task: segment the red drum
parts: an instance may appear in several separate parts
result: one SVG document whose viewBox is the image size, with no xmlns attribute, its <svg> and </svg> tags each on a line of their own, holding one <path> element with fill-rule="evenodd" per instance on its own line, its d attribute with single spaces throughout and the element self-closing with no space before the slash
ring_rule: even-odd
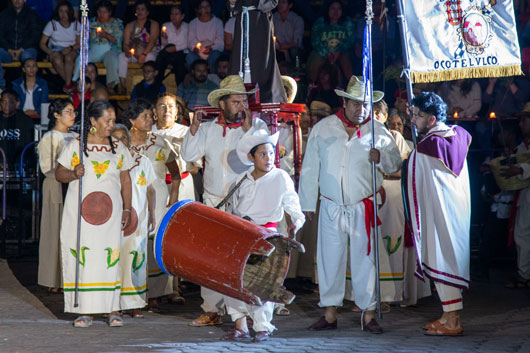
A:
<svg viewBox="0 0 530 353">
<path fill-rule="evenodd" d="M 282 285 L 289 267 L 290 252 L 295 249 L 303 251 L 303 245 L 279 233 L 254 224 L 236 216 L 191 200 L 183 200 L 172 206 L 165 215 L 157 230 L 155 238 L 155 258 L 160 268 L 166 273 L 183 278 L 218 292 L 254 305 L 261 305 L 266 301 L 285 303 L 291 303 L 295 296 Z"/>
</svg>

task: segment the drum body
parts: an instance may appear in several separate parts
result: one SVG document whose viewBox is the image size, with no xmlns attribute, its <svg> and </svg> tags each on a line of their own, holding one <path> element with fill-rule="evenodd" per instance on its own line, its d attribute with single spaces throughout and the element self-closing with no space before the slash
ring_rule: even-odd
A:
<svg viewBox="0 0 530 353">
<path fill-rule="evenodd" d="M 288 270 L 290 253 L 294 249 L 303 249 L 302 245 L 282 235 L 233 215 L 191 200 L 183 200 L 172 206 L 165 215 L 157 230 L 155 240 L 155 258 L 160 268 L 168 274 L 180 277 L 218 292 L 254 305 L 260 305 L 266 301 L 289 303 L 294 299 L 294 295 L 282 286 Z"/>
</svg>

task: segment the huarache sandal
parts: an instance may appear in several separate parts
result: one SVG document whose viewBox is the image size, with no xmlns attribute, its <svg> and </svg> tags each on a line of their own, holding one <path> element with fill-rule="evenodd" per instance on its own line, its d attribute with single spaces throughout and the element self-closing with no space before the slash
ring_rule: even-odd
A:
<svg viewBox="0 0 530 353">
<path fill-rule="evenodd" d="M 144 316 L 141 309 L 133 309 L 130 314 L 132 318 L 144 318 Z"/>
<path fill-rule="evenodd" d="M 438 327 L 432 328 L 425 332 L 425 335 L 430 336 L 462 336 L 463 334 L 463 328 L 461 327 L 454 329 L 447 328 L 446 326 L 440 324 Z"/>
<path fill-rule="evenodd" d="M 290 315 L 290 311 L 284 306 L 279 306 L 275 308 L 274 313 L 275 315 L 280 316 L 288 316 Z"/>
<path fill-rule="evenodd" d="M 241 330 L 235 329 L 229 333 L 225 335 L 221 338 L 222 340 L 233 341 L 237 341 L 241 340 L 250 339 L 250 334 L 247 330 L 247 332 Z"/>
<path fill-rule="evenodd" d="M 108 322 L 109 327 L 122 327 L 123 325 L 123 320 L 121 316 L 122 315 L 109 315 Z"/>
<path fill-rule="evenodd" d="M 73 326 L 76 327 L 85 328 L 91 326 L 93 322 L 93 318 L 91 316 L 83 315 L 81 316 L 80 316 L 74 321 Z"/>
<path fill-rule="evenodd" d="M 440 321 L 441 320 L 435 320 L 435 321 L 428 323 L 423 326 L 423 330 L 435 329 L 436 328 L 443 325 L 442 324 Z"/>
<path fill-rule="evenodd" d="M 197 327 L 208 326 L 218 325 L 222 325 L 223 323 L 220 316 L 216 313 L 207 313 L 200 315 L 200 316 L 189 323 L 189 326 Z"/>
</svg>

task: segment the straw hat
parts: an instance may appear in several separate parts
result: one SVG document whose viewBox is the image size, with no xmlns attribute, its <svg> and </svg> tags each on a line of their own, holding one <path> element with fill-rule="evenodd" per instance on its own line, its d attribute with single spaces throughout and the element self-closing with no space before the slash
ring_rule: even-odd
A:
<svg viewBox="0 0 530 353">
<path fill-rule="evenodd" d="M 242 163 L 246 165 L 253 165 L 253 163 L 248 157 L 248 153 L 256 146 L 267 143 L 271 143 L 274 147 L 277 144 L 279 136 L 279 132 L 277 132 L 273 135 L 269 135 L 267 131 L 263 129 L 254 131 L 252 134 L 243 135 L 245 136 L 238 142 L 236 149 L 237 154 Z"/>
<path fill-rule="evenodd" d="M 352 76 L 347 86 L 346 91 L 342 91 L 335 88 L 335 93 L 340 96 L 345 98 L 360 101 L 365 101 L 365 96 L 363 80 L 363 76 Z M 373 101 L 374 103 L 382 99 L 385 94 L 381 91 L 373 90 Z"/>
<path fill-rule="evenodd" d="M 331 107 L 327 104 L 323 102 L 315 100 L 311 102 L 309 111 L 311 115 L 323 116 L 324 117 L 331 115 Z"/>
<path fill-rule="evenodd" d="M 281 78 L 283 86 L 287 95 L 287 103 L 292 103 L 296 97 L 297 93 L 297 84 L 296 80 L 289 76 L 282 75 Z M 289 95 L 288 92 L 292 92 Z"/>
<path fill-rule="evenodd" d="M 220 88 L 212 91 L 208 96 L 208 101 L 211 106 L 219 108 L 219 101 L 223 96 L 230 95 L 239 95 L 243 94 L 250 95 L 255 93 L 258 89 L 254 89 L 250 91 L 247 91 L 243 82 L 243 81 L 239 75 L 230 75 L 223 79 L 220 83 Z"/>
</svg>

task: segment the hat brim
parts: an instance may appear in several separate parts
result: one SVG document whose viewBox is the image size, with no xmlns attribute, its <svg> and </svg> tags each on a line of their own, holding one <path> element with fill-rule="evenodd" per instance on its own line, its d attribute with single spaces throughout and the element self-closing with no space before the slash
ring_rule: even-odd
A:
<svg viewBox="0 0 530 353">
<path fill-rule="evenodd" d="M 256 146 L 263 144 L 270 143 L 275 147 L 277 145 L 279 137 L 279 132 L 274 133 L 276 134 L 270 135 L 248 135 L 243 137 L 238 143 L 236 149 L 237 154 L 239 158 L 242 163 L 249 166 L 255 164 L 247 157 L 250 150 Z"/>
<path fill-rule="evenodd" d="M 244 95 L 242 94 L 249 95 L 254 94 L 257 90 L 258 89 L 254 89 L 249 91 L 242 91 L 226 89 L 217 89 L 215 90 L 214 90 L 209 94 L 207 99 L 209 104 L 214 107 L 219 108 L 220 108 L 219 103 L 220 98 L 227 95 Z"/>
<path fill-rule="evenodd" d="M 346 92 L 341 90 L 335 89 L 335 93 L 339 96 L 349 99 L 355 100 L 358 101 L 364 101 L 364 97 L 360 97 L 351 95 Z M 384 92 L 375 90 L 373 92 L 373 101 L 374 103 L 380 101 L 384 96 Z"/>
</svg>

